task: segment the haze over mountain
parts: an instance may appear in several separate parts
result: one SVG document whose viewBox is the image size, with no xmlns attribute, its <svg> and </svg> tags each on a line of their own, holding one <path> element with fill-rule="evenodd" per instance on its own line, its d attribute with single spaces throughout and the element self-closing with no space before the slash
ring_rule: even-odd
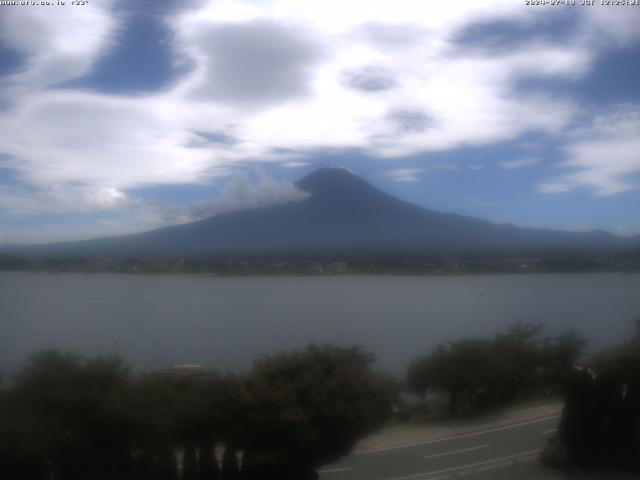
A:
<svg viewBox="0 0 640 480">
<path fill-rule="evenodd" d="M 507 255 L 565 253 L 588 253 L 621 251 L 640 244 L 638 237 L 623 238 L 604 231 L 578 232 L 523 228 L 507 224 L 498 224 L 475 218 L 430 210 L 398 199 L 378 189 L 345 168 L 331 167 L 320 169 L 298 181 L 296 186 L 310 195 L 299 201 L 277 206 L 222 214 L 191 223 L 167 227 L 134 235 L 16 248 L 19 253 L 85 256 L 170 256 L 174 257 L 309 256 L 502 254 Z"/>
</svg>

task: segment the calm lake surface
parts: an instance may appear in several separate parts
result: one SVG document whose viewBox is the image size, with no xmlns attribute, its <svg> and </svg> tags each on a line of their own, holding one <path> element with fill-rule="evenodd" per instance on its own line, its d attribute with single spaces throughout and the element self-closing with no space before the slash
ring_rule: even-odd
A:
<svg viewBox="0 0 640 480">
<path fill-rule="evenodd" d="M 118 354 L 136 368 L 155 369 L 182 363 L 198 363 L 221 369 L 244 370 L 258 355 L 313 343 L 332 342 L 344 345 L 359 344 L 378 355 L 378 367 L 391 373 L 401 373 L 411 359 L 428 351 L 436 343 L 465 336 L 489 335 L 515 321 L 545 322 L 549 335 L 575 328 L 590 339 L 592 349 L 615 344 L 631 334 L 633 320 L 640 317 L 640 275 L 608 274 L 439 276 L 238 277 L 232 278 L 167 275 L 5 273 L 0 273 L 0 373 L 14 373 L 30 353 L 45 348 L 72 350 L 85 355 Z"/>
</svg>

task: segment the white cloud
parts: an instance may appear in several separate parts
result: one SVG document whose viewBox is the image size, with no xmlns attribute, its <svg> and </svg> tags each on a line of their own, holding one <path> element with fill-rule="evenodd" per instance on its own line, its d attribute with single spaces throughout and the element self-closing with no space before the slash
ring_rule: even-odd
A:
<svg viewBox="0 0 640 480">
<path fill-rule="evenodd" d="M 565 149 L 567 159 L 560 166 L 570 172 L 545 181 L 538 185 L 538 190 L 542 193 L 558 193 L 571 191 L 577 188 L 584 187 L 591 189 L 599 196 L 609 196 L 627 191 L 640 189 L 640 182 L 632 180 L 632 176 L 640 173 L 640 105 L 622 105 L 611 112 L 595 116 L 590 126 L 574 132 Z"/>
<path fill-rule="evenodd" d="M 0 219 L 0 245 L 29 244 L 45 243 L 63 241 L 83 240 L 106 236 L 131 234 L 156 228 L 165 225 L 160 219 L 147 215 L 123 215 L 117 211 L 107 218 L 91 215 L 85 215 L 72 219 L 62 218 L 50 223 L 41 222 L 37 224 L 20 225 L 4 224 Z"/>
<path fill-rule="evenodd" d="M 446 36 L 483 7 L 436 8 L 425 17 L 424 6 L 408 2 L 402 12 L 378 1 L 366 9 L 346 9 L 330 2 L 319 13 L 314 5 L 288 2 L 259 3 L 235 1 L 206 3 L 201 9 L 189 10 L 172 23 L 176 36 L 175 47 L 197 67 L 172 89 L 145 96 L 108 95 L 74 90 L 31 91 L 16 98 L 14 106 L 0 114 L 0 127 L 6 135 L 0 142 L 0 151 L 12 157 L 12 164 L 27 181 L 37 184 L 79 182 L 103 188 L 127 189 L 143 185 L 198 182 L 203 176 L 220 174 L 230 164 L 247 160 L 293 161 L 292 156 L 320 148 L 362 148 L 374 155 L 390 157 L 499 141 L 531 129 L 552 130 L 567 124 L 573 112 L 573 105 L 550 98 L 509 93 L 509 82 L 514 76 L 539 69 L 538 64 L 546 65 L 543 75 L 569 75 L 585 62 L 585 51 L 542 45 L 499 58 L 472 58 L 451 56 L 446 47 Z M 82 48 L 82 68 L 65 70 L 67 76 L 80 76 L 109 44 L 116 30 L 116 17 L 105 8 L 89 10 L 98 20 L 92 32 L 85 32 L 86 16 L 70 17 L 58 34 L 64 46 L 70 41 L 63 33 L 81 31 L 88 46 Z M 417 25 L 429 34 L 412 38 L 415 47 L 405 52 L 372 45 L 353 33 L 376 20 L 386 26 L 388 36 L 394 21 Z M 345 86 L 344 73 L 360 66 L 367 72 L 392 76 L 399 87 L 373 93 Z M 234 74 L 225 80 L 211 61 L 221 55 L 210 51 L 209 35 L 230 36 L 254 57 L 224 56 L 224 71 Z M 33 78 L 47 56 L 56 66 L 65 64 L 61 53 L 43 48 L 25 74 Z M 234 142 L 205 142 L 193 132 L 215 134 L 225 132 Z M 297 83 L 297 88 L 276 80 L 283 67 Z M 251 66 L 264 53 L 278 61 Z M 205 96 L 195 100 L 193 92 L 202 91 L 204 78 L 209 85 Z M 247 108 L 242 98 L 262 104 L 261 109 Z M 338 24 L 325 13 L 340 8 Z M 507 14 L 495 5 L 484 13 Z M 237 102 L 218 101 L 216 92 Z M 257 26 L 272 34 L 256 35 Z M 52 18 L 48 23 L 57 27 L 60 18 Z M 323 57 L 314 56 L 316 50 L 324 50 Z M 258 66 L 260 71 L 246 70 Z"/>
<path fill-rule="evenodd" d="M 254 180 L 244 172 L 237 173 L 227 182 L 220 195 L 211 200 L 198 203 L 189 207 L 189 212 L 192 219 L 204 218 L 222 213 L 235 211 L 270 207 L 298 201 L 308 198 L 309 194 L 300 190 L 290 182 L 284 181 L 279 182 L 269 177 L 259 169 Z"/>
<path fill-rule="evenodd" d="M 123 192 L 114 188 L 60 187 L 55 186 L 45 189 L 33 189 L 14 187 L 0 186 L 0 210 L 13 216 L 24 216 L 48 214 L 53 214 L 61 212 L 77 212 L 84 213 L 104 211 L 127 206 L 130 202 L 130 198 Z"/>
<path fill-rule="evenodd" d="M 310 165 L 310 163 L 308 162 L 287 162 L 281 165 L 286 168 L 300 168 L 305 167 Z"/>
<path fill-rule="evenodd" d="M 121 192 L 148 185 L 207 182 L 212 177 L 227 175 L 245 162 L 270 161 L 292 168 L 306 164 L 317 149 L 360 149 L 375 157 L 396 158 L 421 153 L 492 144 L 533 131 L 562 135 L 575 119 L 579 108 L 568 100 L 540 93 L 513 90 L 514 82 L 524 76 L 573 79 L 589 71 L 598 52 L 591 39 L 623 45 L 638 34 L 632 25 L 639 9 L 598 9 L 597 15 L 580 8 L 581 34 L 566 43 L 539 40 L 497 54 L 467 53 L 453 47 L 451 38 L 463 27 L 485 20 L 532 22 L 534 17 L 519 2 L 491 0 L 429 3 L 403 0 L 301 2 L 297 0 L 206 0 L 167 19 L 177 59 L 194 67 L 166 90 L 135 96 L 50 88 L 54 84 L 86 75 L 98 58 L 112 48 L 125 20 L 113 12 L 114 0 L 105 0 L 80 8 L 4 8 L 0 20 L 0 41 L 28 55 L 25 69 L 3 80 L 0 98 L 8 107 L 0 111 L 0 153 L 9 157 L 2 165 L 12 169 L 28 187 L 46 197 L 62 190 L 100 198 L 101 192 Z M 544 191 L 560 190 L 591 182 L 595 166 L 587 166 L 586 136 L 568 150 L 580 171 L 540 187 Z M 604 176 L 612 183 L 597 190 L 611 193 L 631 187 L 618 173 Z M 33 207 L 18 192 L 3 192 L 26 211 Z M 73 201 L 51 201 L 51 210 L 73 211 Z M 616 157 L 621 159 L 629 146 L 619 140 Z M 405 173 L 394 178 L 408 181 L 422 172 Z M 212 40 L 234 48 L 220 50 Z"/>
<path fill-rule="evenodd" d="M 28 6 L 19 8 L 3 7 L 0 19 L 0 42 L 12 49 L 26 56 L 26 67 L 8 79 L 9 91 L 18 90 L 26 90 L 60 83 L 87 74 L 96 59 L 112 46 L 114 39 L 118 32 L 118 20 L 111 10 L 116 0 L 101 0 L 81 7 L 73 6 L 68 1 L 66 6 L 45 7 L 37 6 Z"/>
<path fill-rule="evenodd" d="M 419 180 L 420 176 L 424 171 L 424 169 L 416 168 L 404 168 L 400 169 L 393 169 L 385 173 L 394 180 L 400 182 L 414 182 Z"/>
<path fill-rule="evenodd" d="M 593 38 L 605 38 L 610 42 L 622 46 L 627 45 L 638 38 L 640 34 L 638 27 L 640 20 L 640 9 L 636 8 L 618 8 L 610 6 L 602 6 L 601 8 L 585 9 L 585 17 L 584 34 Z"/>
<path fill-rule="evenodd" d="M 0 212 L 11 218 L 26 218 L 62 212 L 75 214 L 76 218 L 71 220 L 63 218 L 52 224 L 24 225 L 20 227 L 4 227 L 0 215 L 0 246 L 17 242 L 39 243 L 47 241 L 58 241 L 93 238 L 97 236 L 127 234 L 171 224 L 185 223 L 229 212 L 270 207 L 304 200 L 309 194 L 300 190 L 290 182 L 274 180 L 259 169 L 252 175 L 242 172 L 235 172 L 225 183 L 220 194 L 209 199 L 181 205 L 133 197 L 115 189 L 97 189 L 78 187 L 34 191 L 22 188 L 0 186 Z M 96 213 L 107 214 L 108 218 L 94 217 Z"/>
<path fill-rule="evenodd" d="M 614 232 L 618 235 L 623 236 L 629 236 L 640 235 L 640 227 L 636 225 L 633 226 L 629 225 L 618 225 L 614 228 Z"/>
<path fill-rule="evenodd" d="M 133 197 L 113 188 L 90 188 L 81 186 L 35 190 L 24 188 L 0 186 L 0 211 L 15 217 L 24 217 L 63 212 L 74 213 L 92 213 L 119 209 L 131 213 L 153 214 L 176 223 L 191 221 L 227 212 L 268 207 L 302 200 L 308 197 L 308 193 L 301 191 L 293 184 L 287 181 L 277 181 L 258 169 L 253 177 L 244 172 L 236 172 L 226 181 L 220 194 L 209 199 L 185 205 L 176 205 Z"/>
<path fill-rule="evenodd" d="M 220 144 L 194 148 L 189 142 L 197 136 L 182 126 L 187 105 L 177 105 L 167 99 L 158 98 L 151 102 L 144 98 L 109 96 L 79 91 L 54 90 L 31 94 L 27 100 L 0 115 L 0 127 L 5 133 L 0 139 L 0 151 L 12 158 L 10 165 L 21 173 L 24 179 L 37 185 L 63 184 L 77 182 L 93 186 L 123 189 L 152 184 L 196 182 L 213 165 L 212 156 L 219 152 L 222 158 L 230 146 Z"/>
<path fill-rule="evenodd" d="M 396 181 L 403 182 L 414 182 L 419 180 L 422 175 L 431 171 L 456 171 L 460 170 L 460 166 L 450 163 L 440 163 L 427 166 L 423 168 L 406 168 L 394 169 L 386 172 L 387 175 Z"/>
<path fill-rule="evenodd" d="M 528 158 L 523 158 L 506 161 L 500 164 L 502 168 L 507 170 L 523 168 L 532 166 L 540 163 L 540 159 L 533 157 L 526 157 Z"/>
<path fill-rule="evenodd" d="M 198 60 L 196 71 L 193 75 L 193 95 L 201 100 L 249 106 L 254 109 L 265 104 L 276 103 L 310 95 L 309 73 L 313 66 L 321 58 L 322 52 L 314 37 L 298 26 L 291 26 L 272 20 L 254 20 L 249 22 L 229 23 L 214 22 L 195 30 L 180 31 L 185 50 Z"/>
</svg>

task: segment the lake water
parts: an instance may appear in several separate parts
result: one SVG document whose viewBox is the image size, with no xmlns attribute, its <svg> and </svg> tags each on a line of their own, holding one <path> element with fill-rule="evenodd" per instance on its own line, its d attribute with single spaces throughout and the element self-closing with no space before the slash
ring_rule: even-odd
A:
<svg viewBox="0 0 640 480">
<path fill-rule="evenodd" d="M 243 370 L 258 355 L 320 342 L 362 346 L 378 355 L 378 367 L 391 373 L 401 373 L 410 360 L 429 351 L 436 343 L 465 336 L 489 335 L 515 321 L 544 322 L 550 335 L 573 327 L 589 338 L 591 349 L 614 344 L 630 335 L 633 320 L 640 317 L 640 275 L 606 274 L 435 276 L 244 277 L 224 278 L 200 276 L 161 275 L 1 273 L 0 278 L 0 372 L 9 373 L 18 369 L 28 354 L 43 348 L 65 349 L 88 355 L 118 354 L 136 368 L 155 369 L 182 363 L 198 363 L 222 369 Z"/>
</svg>

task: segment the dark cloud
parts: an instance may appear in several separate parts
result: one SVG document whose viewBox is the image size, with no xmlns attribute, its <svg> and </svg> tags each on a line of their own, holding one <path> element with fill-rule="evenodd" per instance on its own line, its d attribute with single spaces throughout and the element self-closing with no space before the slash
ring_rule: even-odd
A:
<svg viewBox="0 0 640 480">
<path fill-rule="evenodd" d="M 387 90 L 395 87 L 397 83 L 390 71 L 380 67 L 370 66 L 354 71 L 344 72 L 344 83 L 348 86 L 354 89 L 363 91 L 372 92 Z"/>
<path fill-rule="evenodd" d="M 575 99 L 584 105 L 589 105 L 607 108 L 616 104 L 624 104 L 633 98 L 637 98 L 638 92 L 637 84 L 628 80 L 632 78 L 640 78 L 640 43 L 626 48 L 608 50 L 606 54 L 596 58 L 592 67 L 583 78 L 575 79 L 541 78 L 533 75 L 519 78 L 514 82 L 514 91 L 543 91 L 552 92 L 556 95 Z M 616 75 L 611 72 L 625 72 L 625 75 Z"/>
<path fill-rule="evenodd" d="M 187 65 L 177 67 L 169 41 L 171 34 L 170 30 L 161 19 L 154 15 L 134 13 L 128 16 L 118 36 L 115 48 L 106 50 L 104 55 L 98 59 L 90 74 L 82 78 L 71 80 L 58 86 L 68 88 L 85 88 L 105 93 L 133 93 L 157 91 L 168 86 L 188 70 Z"/>
<path fill-rule="evenodd" d="M 202 4 L 204 0 L 137 0 L 133 1 L 129 0 L 119 0 L 116 4 L 116 9 L 131 13 L 149 15 L 161 15 L 174 14 L 179 11 L 196 7 Z"/>
<path fill-rule="evenodd" d="M 302 30 L 267 21 L 257 21 L 241 24 L 226 24 L 213 27 L 202 33 L 199 39 L 202 48 L 207 57 L 206 80 L 196 89 L 196 95 L 204 99 L 232 103 L 258 104 L 276 102 L 305 95 L 309 89 L 309 77 L 310 69 L 322 56 L 322 49 Z"/>
<path fill-rule="evenodd" d="M 461 52 L 480 53 L 487 54 L 504 52 L 523 47 L 537 41 L 556 42 L 566 42 L 574 38 L 582 18 L 572 12 L 563 13 L 559 12 L 555 15 L 533 15 L 529 18 L 527 23 L 505 20 L 476 22 L 466 26 L 454 34 L 452 38 L 452 45 Z"/>
<path fill-rule="evenodd" d="M 211 133 L 203 132 L 194 132 L 208 143 L 230 145 L 237 143 L 237 139 L 229 135 L 222 132 L 215 132 Z"/>
<path fill-rule="evenodd" d="M 428 114 L 421 110 L 415 109 L 393 109 L 386 117 L 392 122 L 400 133 L 417 133 L 422 132 L 428 128 L 433 123 L 431 118 Z"/>
<path fill-rule="evenodd" d="M 0 76 L 14 73 L 26 64 L 26 55 L 4 45 L 0 41 Z"/>
</svg>

